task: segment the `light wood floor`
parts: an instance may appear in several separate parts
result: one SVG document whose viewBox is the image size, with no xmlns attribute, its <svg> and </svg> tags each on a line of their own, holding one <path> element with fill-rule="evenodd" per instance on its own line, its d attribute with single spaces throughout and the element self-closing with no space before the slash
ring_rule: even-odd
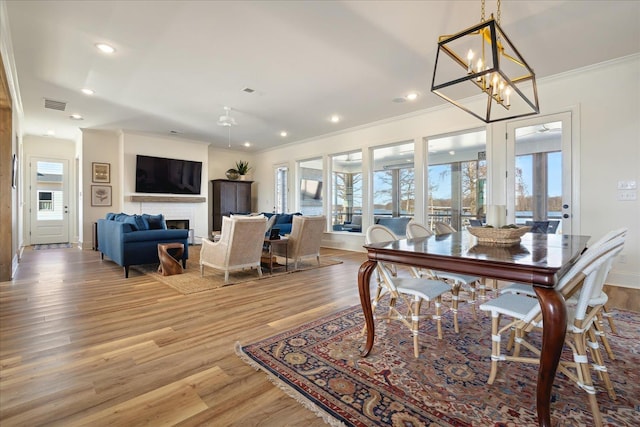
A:
<svg viewBox="0 0 640 427">
<path fill-rule="evenodd" d="M 26 248 L 15 281 L 0 283 L 0 422 L 2 426 L 148 425 L 273 426 L 322 426 L 322 421 L 268 381 L 264 373 L 253 370 L 234 354 L 234 343 L 250 343 L 348 306 L 359 305 L 356 271 L 365 258 L 364 253 L 324 250 L 323 255 L 339 257 L 344 264 L 231 286 L 217 290 L 185 296 L 165 285 L 132 270 L 129 279 L 124 279 L 122 269 L 109 261 L 101 261 L 98 252 L 69 249 L 36 251 Z M 618 300 L 638 303 L 638 293 L 631 299 L 622 292 Z"/>
<path fill-rule="evenodd" d="M 339 255 L 344 264 L 225 287 L 218 290 L 185 296 L 167 286 L 132 270 L 129 279 L 124 279 L 122 269 L 109 261 L 101 261 L 98 252 L 69 249 L 36 251 L 26 248 L 15 281 L 0 283 L 0 422 L 2 426 L 73 425 L 178 425 L 245 426 L 324 425 L 322 421 L 267 380 L 266 375 L 247 366 L 234 352 L 235 342 L 247 344 L 358 303 L 357 272 L 366 255 L 360 253 L 326 250 L 323 255 Z"/>
</svg>

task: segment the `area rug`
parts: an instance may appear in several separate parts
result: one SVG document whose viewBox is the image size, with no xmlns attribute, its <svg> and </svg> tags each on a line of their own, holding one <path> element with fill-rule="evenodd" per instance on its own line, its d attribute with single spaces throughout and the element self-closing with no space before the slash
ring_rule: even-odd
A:
<svg viewBox="0 0 640 427">
<path fill-rule="evenodd" d="M 201 276 L 199 264 L 199 246 L 191 246 L 189 250 L 189 258 L 187 262 L 187 267 L 182 274 L 164 276 L 157 272 L 158 264 L 151 264 L 134 266 L 130 268 L 150 276 L 184 294 L 190 294 L 217 289 L 226 286 L 251 281 L 261 280 L 256 269 L 250 269 L 230 272 L 228 284 L 224 280 L 224 272 L 205 266 L 204 276 Z M 275 268 L 272 274 L 268 273 L 268 268 L 262 268 L 262 279 L 323 267 L 339 264 L 343 261 L 321 256 L 319 266 L 315 258 L 303 259 L 298 264 L 298 270 L 293 271 L 293 263 L 289 262 L 289 268 L 286 272 L 283 266 Z M 285 262 L 279 258 L 280 263 Z"/>
<path fill-rule="evenodd" d="M 33 250 L 38 250 L 57 249 L 61 249 L 70 248 L 72 247 L 71 243 L 57 243 L 53 244 L 39 244 L 33 245 Z"/>
<path fill-rule="evenodd" d="M 236 345 L 236 353 L 254 368 L 264 370 L 272 381 L 333 426 L 537 426 L 535 395 L 537 366 L 506 362 L 501 364 L 496 382 L 492 385 L 486 384 L 490 367 L 490 318 L 480 313 L 476 319 L 469 313 L 460 313 L 460 334 L 454 334 L 450 318 L 445 318 L 444 339 L 438 340 L 432 322 L 425 322 L 420 337 L 422 348 L 418 359 L 414 359 L 412 337 L 399 321 L 376 321 L 376 340 L 371 354 L 365 358 L 358 356 L 365 339 L 361 334 L 364 322 L 361 306 L 355 306 L 250 345 Z M 639 314 L 620 312 L 615 317 L 618 334 L 609 336 L 617 361 L 606 360 L 618 397 L 614 402 L 596 380 L 597 397 L 605 424 L 609 426 L 640 426 L 640 373 Z M 552 424 L 558 426 L 588 426 L 593 424 L 586 394 L 560 373 L 556 378 L 552 396 Z"/>
</svg>

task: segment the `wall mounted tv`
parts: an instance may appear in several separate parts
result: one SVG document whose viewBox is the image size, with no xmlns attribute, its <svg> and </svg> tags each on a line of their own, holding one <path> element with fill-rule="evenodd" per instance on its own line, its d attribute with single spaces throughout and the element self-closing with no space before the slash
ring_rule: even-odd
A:
<svg viewBox="0 0 640 427">
<path fill-rule="evenodd" d="M 136 160 L 136 180 L 135 191 L 139 193 L 199 194 L 201 190 L 201 182 L 202 162 L 137 155 Z"/>
</svg>

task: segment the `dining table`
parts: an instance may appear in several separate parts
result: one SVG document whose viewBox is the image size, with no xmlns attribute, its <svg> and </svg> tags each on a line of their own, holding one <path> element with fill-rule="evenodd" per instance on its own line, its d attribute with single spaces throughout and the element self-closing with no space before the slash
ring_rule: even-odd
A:
<svg viewBox="0 0 640 427">
<path fill-rule="evenodd" d="M 367 331 L 365 346 L 361 354 L 365 358 L 373 348 L 375 334 L 370 285 L 370 280 L 378 262 L 390 263 L 479 276 L 492 279 L 532 284 L 541 306 L 543 323 L 541 356 L 536 387 L 536 406 L 539 426 L 551 426 L 550 407 L 551 392 L 562 350 L 567 327 L 567 313 L 564 299 L 555 288 L 560 279 L 571 267 L 586 248 L 589 236 L 578 235 L 525 233 L 518 244 L 503 246 L 481 244 L 467 230 L 457 232 L 433 236 L 426 238 L 404 239 L 380 243 L 366 244 L 367 260 L 360 266 L 358 274 L 358 288 Z"/>
</svg>

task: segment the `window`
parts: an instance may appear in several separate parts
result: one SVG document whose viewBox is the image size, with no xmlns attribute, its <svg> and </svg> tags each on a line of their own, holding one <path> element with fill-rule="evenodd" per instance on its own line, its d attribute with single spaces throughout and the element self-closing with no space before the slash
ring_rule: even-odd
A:
<svg viewBox="0 0 640 427">
<path fill-rule="evenodd" d="M 53 193 L 49 191 L 38 191 L 38 206 L 39 211 L 54 211 Z"/>
<path fill-rule="evenodd" d="M 486 174 L 487 168 L 485 151 L 486 147 L 486 134 L 485 129 L 428 139 L 428 205 L 427 212 L 429 220 L 429 225 L 432 229 L 434 222 L 444 222 L 459 230 L 468 225 L 470 219 L 485 220 L 486 204 Z"/>
<path fill-rule="evenodd" d="M 274 212 L 280 213 L 284 213 L 288 212 L 288 206 L 287 199 L 288 189 L 287 185 L 288 179 L 288 166 L 277 166 L 274 170 L 275 174 L 274 205 Z"/>
<path fill-rule="evenodd" d="M 414 152 L 414 144 L 412 142 L 374 149 L 373 153 L 374 170 L 373 175 L 373 211 L 375 216 L 390 216 L 394 217 L 403 216 L 413 216 L 415 204 Z"/>
<path fill-rule="evenodd" d="M 298 162 L 300 181 L 299 200 L 300 212 L 305 215 L 323 215 L 323 167 L 322 158 L 316 158 Z"/>
<path fill-rule="evenodd" d="M 348 228 L 348 231 L 361 232 L 362 228 L 356 225 L 362 223 L 362 200 L 363 195 L 362 190 L 362 151 L 357 151 L 346 154 L 336 155 L 331 157 L 332 186 L 331 197 L 332 202 L 331 213 L 333 230 L 338 231 L 345 231 L 344 224 L 348 225 L 355 224 L 356 226 Z"/>
<path fill-rule="evenodd" d="M 37 221 L 63 220 L 64 216 L 63 167 L 63 163 L 54 162 L 36 161 L 37 179 Z"/>
</svg>

